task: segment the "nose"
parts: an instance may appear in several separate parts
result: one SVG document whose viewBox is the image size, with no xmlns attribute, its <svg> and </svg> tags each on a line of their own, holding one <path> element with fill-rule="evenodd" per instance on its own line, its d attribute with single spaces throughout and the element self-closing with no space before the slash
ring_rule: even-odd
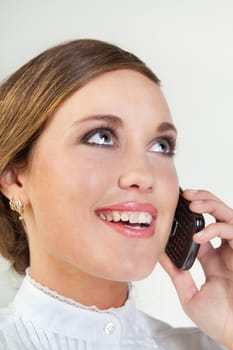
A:
<svg viewBox="0 0 233 350">
<path fill-rule="evenodd" d="M 134 159 L 126 158 L 127 166 L 123 166 L 119 179 L 118 183 L 120 188 L 126 190 L 136 190 L 144 192 L 152 192 L 154 187 L 154 180 L 155 182 L 152 166 L 150 165 L 148 160 L 138 158 Z"/>
</svg>

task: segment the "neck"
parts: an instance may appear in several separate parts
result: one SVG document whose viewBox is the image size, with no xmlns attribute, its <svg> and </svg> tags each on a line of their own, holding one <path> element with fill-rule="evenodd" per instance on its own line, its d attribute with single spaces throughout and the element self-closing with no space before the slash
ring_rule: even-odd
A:
<svg viewBox="0 0 233 350">
<path fill-rule="evenodd" d="M 128 282 L 119 282 L 107 280 L 86 274 L 76 269 L 63 271 L 64 267 L 58 269 L 54 269 L 48 264 L 46 270 L 41 270 L 35 269 L 33 264 L 31 264 L 30 271 L 29 273 L 32 278 L 43 286 L 48 288 L 67 298 L 73 299 L 75 301 L 86 306 L 95 306 L 101 310 L 107 309 L 111 307 L 119 307 L 125 304 L 128 293 Z"/>
</svg>

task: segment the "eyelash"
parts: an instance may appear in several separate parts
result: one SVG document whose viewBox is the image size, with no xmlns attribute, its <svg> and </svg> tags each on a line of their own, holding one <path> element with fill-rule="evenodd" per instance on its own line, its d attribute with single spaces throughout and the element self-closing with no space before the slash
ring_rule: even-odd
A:
<svg viewBox="0 0 233 350">
<path fill-rule="evenodd" d="M 110 148 L 114 146 L 114 143 L 113 145 L 109 144 L 108 145 L 104 144 L 100 144 L 92 142 L 88 142 L 89 139 L 96 134 L 101 132 L 103 133 L 105 132 L 112 136 L 113 140 L 113 143 L 117 141 L 118 140 L 118 136 L 116 130 L 117 129 L 112 126 L 101 125 L 96 128 L 84 134 L 79 141 L 81 143 L 85 144 L 89 146 L 96 147 Z M 157 143 L 165 141 L 169 147 L 169 151 L 161 152 L 154 152 L 156 153 L 160 153 L 165 156 L 169 157 L 173 157 L 175 155 L 176 143 L 176 138 L 172 135 L 163 135 L 156 138 L 153 141 L 153 143 Z"/>
<path fill-rule="evenodd" d="M 161 142 L 166 141 L 168 145 L 170 150 L 166 152 L 161 152 L 164 156 L 173 157 L 175 155 L 176 145 L 176 138 L 174 136 L 170 135 L 162 135 L 154 140 L 154 142 Z"/>
<path fill-rule="evenodd" d="M 115 128 L 111 126 L 101 125 L 100 126 L 86 133 L 85 134 L 81 139 L 80 142 L 85 144 L 88 145 L 98 147 L 103 147 L 108 148 L 112 146 L 110 145 L 108 145 L 88 142 L 89 139 L 93 136 L 99 132 L 104 132 L 109 133 L 116 141 L 117 139 L 117 133 Z"/>
</svg>

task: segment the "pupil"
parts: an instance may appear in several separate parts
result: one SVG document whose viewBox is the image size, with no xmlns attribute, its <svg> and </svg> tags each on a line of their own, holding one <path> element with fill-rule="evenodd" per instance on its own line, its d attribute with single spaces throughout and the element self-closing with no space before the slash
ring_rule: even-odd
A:
<svg viewBox="0 0 233 350">
<path fill-rule="evenodd" d="M 102 133 L 101 135 L 101 139 L 105 142 L 109 142 L 110 140 L 109 135 L 105 133 Z"/>
<path fill-rule="evenodd" d="M 163 141 L 160 145 L 161 150 L 163 151 L 167 151 L 167 144 L 164 142 Z"/>
</svg>

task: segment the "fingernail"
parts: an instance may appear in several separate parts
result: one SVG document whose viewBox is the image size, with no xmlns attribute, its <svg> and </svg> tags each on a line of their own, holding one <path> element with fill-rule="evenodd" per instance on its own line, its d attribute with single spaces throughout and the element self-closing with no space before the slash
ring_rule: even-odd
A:
<svg viewBox="0 0 233 350">
<path fill-rule="evenodd" d="M 189 189 L 186 191 L 189 191 L 191 193 L 197 193 L 199 191 L 195 189 Z"/>
<path fill-rule="evenodd" d="M 196 200 L 195 202 L 195 200 L 192 202 L 198 205 L 199 205 L 203 204 L 203 200 Z"/>
<path fill-rule="evenodd" d="M 195 233 L 193 237 L 199 238 L 203 236 L 204 235 L 204 231 L 202 230 L 200 231 L 196 233 Z"/>
</svg>

